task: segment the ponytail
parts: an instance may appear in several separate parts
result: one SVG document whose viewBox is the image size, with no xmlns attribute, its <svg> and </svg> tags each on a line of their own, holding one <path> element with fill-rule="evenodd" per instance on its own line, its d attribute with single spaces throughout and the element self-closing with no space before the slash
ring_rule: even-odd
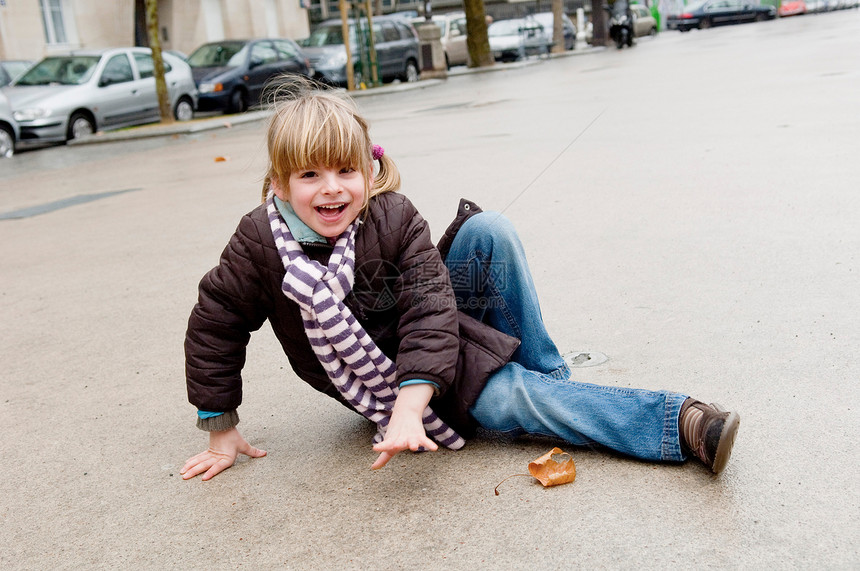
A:
<svg viewBox="0 0 860 571">
<path fill-rule="evenodd" d="M 370 190 L 370 197 L 375 196 L 386 192 L 390 192 L 398 190 L 401 182 L 399 170 L 394 162 L 388 156 L 383 154 L 378 160 L 379 165 L 379 169 L 374 181 L 374 185 Z"/>
</svg>

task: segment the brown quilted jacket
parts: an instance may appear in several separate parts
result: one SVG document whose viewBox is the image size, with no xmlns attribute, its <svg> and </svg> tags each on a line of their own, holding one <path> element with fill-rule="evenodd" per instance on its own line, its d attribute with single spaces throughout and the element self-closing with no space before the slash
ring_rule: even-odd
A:
<svg viewBox="0 0 860 571">
<path fill-rule="evenodd" d="M 411 379 L 431 380 L 440 386 L 440 393 L 430 403 L 436 413 L 463 436 L 474 433 L 474 422 L 468 413 L 491 373 L 505 364 L 520 342 L 457 311 L 447 271 L 437 248 L 431 242 L 429 226 L 406 197 L 398 193 L 386 193 L 373 198 L 356 236 L 355 286 L 345 302 L 377 345 L 397 364 L 398 383 Z M 231 413 L 223 418 L 237 417 L 234 412 L 242 400 L 242 370 L 249 336 L 268 320 L 296 374 L 311 386 L 345 404 L 320 365 L 306 338 L 298 306 L 281 292 L 284 269 L 272 236 L 264 204 L 243 217 L 216 266 L 205 275 L 199 286 L 199 299 L 190 316 L 185 345 L 188 400 L 200 410 Z M 467 201 L 461 201 L 459 213 L 439 245 L 446 250 L 463 221 L 481 209 Z M 306 255 L 325 264 L 333 248 L 323 244 L 303 244 Z"/>
</svg>

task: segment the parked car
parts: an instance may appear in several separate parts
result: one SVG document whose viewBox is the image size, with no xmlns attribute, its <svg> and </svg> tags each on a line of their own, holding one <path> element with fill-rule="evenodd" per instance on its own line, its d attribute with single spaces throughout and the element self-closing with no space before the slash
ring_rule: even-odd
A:
<svg viewBox="0 0 860 571">
<path fill-rule="evenodd" d="M 264 95 L 264 89 L 270 80 L 284 74 L 293 74 L 310 77 L 312 72 L 308 58 L 294 41 L 287 39 L 226 40 L 204 44 L 193 51 L 187 58 L 199 92 L 198 111 L 225 111 L 231 113 L 245 112 L 249 107 L 259 104 Z"/>
<path fill-rule="evenodd" d="M 0 158 L 10 158 L 14 155 L 15 147 L 19 134 L 19 128 L 17 123 L 13 118 L 11 109 L 8 101 L 3 92 L 0 92 Z"/>
<path fill-rule="evenodd" d="M 577 31 L 575 26 L 570 18 L 567 14 L 562 13 L 562 25 L 564 48 L 566 50 L 571 50 L 575 49 Z M 552 12 L 540 12 L 532 15 L 531 17 L 543 26 L 545 32 L 549 39 L 554 41 L 553 35 L 554 31 L 554 16 Z"/>
<path fill-rule="evenodd" d="M 0 62 L 0 87 L 6 86 L 29 69 L 32 66 L 33 62 L 28 60 L 4 60 Z"/>
<path fill-rule="evenodd" d="M 377 57 L 377 68 L 380 79 L 386 83 L 396 79 L 411 82 L 419 80 L 420 44 L 417 34 L 409 19 L 399 16 L 379 16 L 373 18 L 373 34 Z M 347 82 L 346 64 L 347 58 L 340 18 L 322 22 L 308 38 L 300 42 L 312 65 L 316 79 L 334 85 L 345 86 Z M 372 76 L 369 68 L 361 62 L 368 61 L 367 52 L 369 37 L 366 19 L 358 20 L 360 34 L 355 19 L 348 21 L 349 31 L 349 42 L 356 83 L 368 82 Z"/>
<path fill-rule="evenodd" d="M 747 0 L 705 0 L 688 5 L 682 13 L 667 16 L 667 28 L 685 32 L 695 28 L 704 29 L 714 26 L 736 24 L 773 19 L 777 16 L 776 10 L 773 6 L 752 4 Z"/>
<path fill-rule="evenodd" d="M 441 35 L 440 39 L 445 56 L 446 64 L 448 68 L 455 66 L 468 64 L 469 58 L 467 43 L 466 17 L 464 12 L 454 12 L 432 16 L 431 21 L 440 28 Z M 424 17 L 412 18 L 412 23 L 416 28 L 427 21 Z"/>
<path fill-rule="evenodd" d="M 807 7 L 804 0 L 782 0 L 779 7 L 778 12 L 779 16 L 782 17 L 805 14 L 807 11 Z"/>
<path fill-rule="evenodd" d="M 157 121 L 160 117 L 154 75 L 154 67 L 150 48 L 117 48 L 91 51 L 76 51 L 69 55 L 49 56 L 37 63 L 11 85 L 4 89 L 20 128 L 20 142 L 62 142 L 93 133 L 97 130 L 106 130 Z M 189 66 L 166 52 L 163 56 L 169 101 L 176 120 L 190 120 L 193 116 L 197 93 Z"/>
<path fill-rule="evenodd" d="M 634 27 L 634 35 L 638 37 L 657 34 L 658 30 L 656 21 L 648 7 L 640 4 L 631 4 L 630 7 L 633 17 Z"/>
<path fill-rule="evenodd" d="M 487 27 L 490 49 L 496 61 L 516 61 L 524 58 L 528 55 L 541 54 L 548 54 L 553 39 L 547 35 L 543 26 L 534 19 L 517 18 L 513 19 L 495 21 Z"/>
</svg>

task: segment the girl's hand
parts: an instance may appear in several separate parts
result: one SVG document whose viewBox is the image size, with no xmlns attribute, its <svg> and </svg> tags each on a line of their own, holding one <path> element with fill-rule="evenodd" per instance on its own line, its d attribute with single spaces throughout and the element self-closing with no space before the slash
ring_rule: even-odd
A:
<svg viewBox="0 0 860 571">
<path fill-rule="evenodd" d="M 266 451 L 258 449 L 250 445 L 235 427 L 225 431 L 213 431 L 209 433 L 209 448 L 205 451 L 190 458 L 180 471 L 184 481 L 204 472 L 202 479 L 204 481 L 208 480 L 234 464 L 239 452 L 258 459 L 266 455 Z"/>
<path fill-rule="evenodd" d="M 395 402 L 384 440 L 373 446 L 373 451 L 381 453 L 371 467 L 373 470 L 381 468 L 398 453 L 407 450 L 417 451 L 422 448 L 433 451 L 438 450 L 438 445 L 426 435 L 423 424 L 422 416 L 433 394 L 434 389 L 432 385 L 426 384 L 417 384 L 403 387 L 400 391 Z"/>
</svg>

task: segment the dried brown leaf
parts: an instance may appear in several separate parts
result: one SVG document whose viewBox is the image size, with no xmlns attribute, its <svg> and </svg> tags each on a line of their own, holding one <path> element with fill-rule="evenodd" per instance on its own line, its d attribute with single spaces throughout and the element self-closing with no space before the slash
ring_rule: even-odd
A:
<svg viewBox="0 0 860 571">
<path fill-rule="evenodd" d="M 543 486 L 548 487 L 573 482 L 576 476 L 576 471 L 575 464 L 571 455 L 554 446 L 553 449 L 530 463 L 529 462 L 528 469 L 529 473 L 535 478 L 539 480 Z"/>
</svg>

